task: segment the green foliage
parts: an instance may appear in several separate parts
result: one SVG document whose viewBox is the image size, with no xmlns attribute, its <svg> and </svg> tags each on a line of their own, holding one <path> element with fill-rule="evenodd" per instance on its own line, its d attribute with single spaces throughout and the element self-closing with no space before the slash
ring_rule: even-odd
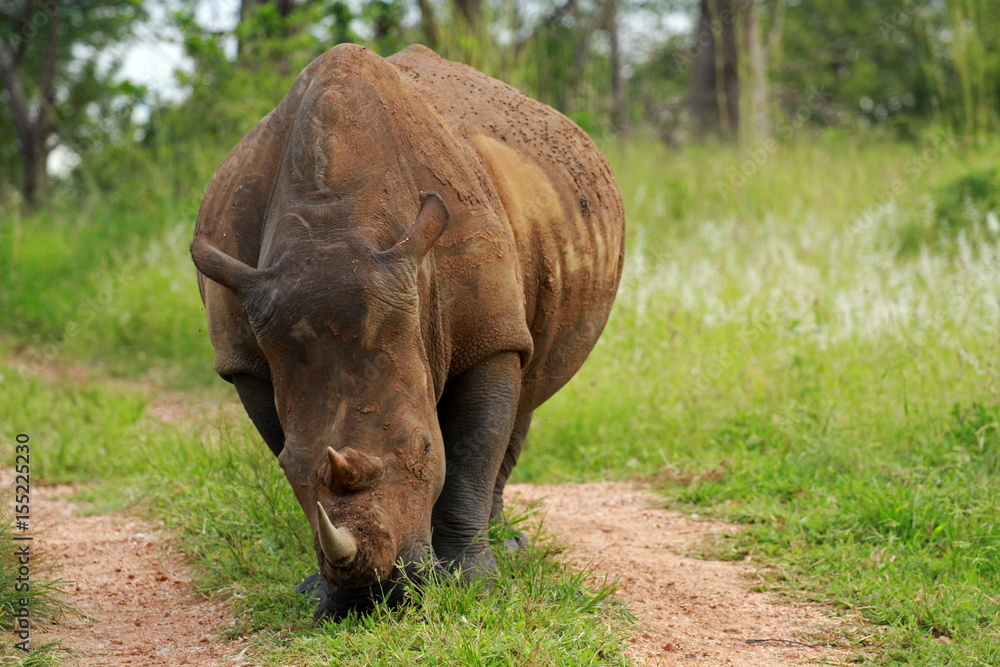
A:
<svg viewBox="0 0 1000 667">
<path fill-rule="evenodd" d="M 196 478 L 170 484 L 156 502 L 157 512 L 187 537 L 187 549 L 205 572 L 200 584 L 206 593 L 231 595 L 239 599 L 237 633 L 295 631 L 279 644 L 261 646 L 261 660 L 268 664 L 283 664 L 292 658 L 312 664 L 410 664 L 414 660 L 435 664 L 459 662 L 472 665 L 545 664 L 625 664 L 619 632 L 625 627 L 623 612 L 606 599 L 610 588 L 592 590 L 584 583 L 585 573 L 574 573 L 561 564 L 549 540 L 538 535 L 525 553 L 509 554 L 503 546 L 504 532 L 497 526 L 491 536 L 500 567 L 500 577 L 494 586 L 460 587 L 445 576 L 424 587 L 408 584 L 406 605 L 396 611 L 380 604 L 370 616 L 356 616 L 312 630 L 309 621 L 314 599 L 293 593 L 293 585 L 316 569 L 306 522 L 271 454 L 258 444 L 248 452 L 248 433 L 223 430 L 221 450 Z M 613 619 L 618 630 L 612 632 L 604 623 Z"/>
<path fill-rule="evenodd" d="M 940 224 L 948 231 L 954 233 L 969 226 L 973 223 L 982 221 L 988 213 L 1000 214 L 1000 172 L 994 167 L 970 172 L 940 187 L 936 196 L 935 215 Z"/>
<path fill-rule="evenodd" d="M 684 107 L 689 97 L 690 73 L 697 51 L 688 41 L 688 36 L 674 36 L 655 49 L 644 62 L 638 64 L 629 82 L 629 94 L 633 108 L 638 110 L 642 122 L 655 129 L 662 140 L 669 144 L 680 143 L 686 117 Z"/>
<path fill-rule="evenodd" d="M 880 629 L 881 645 L 890 664 L 947 664 L 954 659 L 966 664 L 991 664 L 1000 645 L 1000 618 L 988 592 L 1000 584 L 1000 526 L 994 517 L 1000 491 L 996 483 L 998 407 L 954 407 L 950 419 L 919 419 L 867 445 L 854 444 L 835 426 L 830 436 L 815 436 L 812 416 L 801 414 L 797 422 L 776 422 L 765 413 L 741 415 L 719 429 L 715 444 L 728 460 L 723 470 L 714 475 L 670 477 L 664 491 L 679 502 L 714 507 L 749 526 L 726 546 L 736 556 L 781 563 L 772 583 L 786 590 L 805 586 L 819 591 L 827 599 L 858 611 Z"/>
<path fill-rule="evenodd" d="M 972 170 L 944 183 L 934 190 L 932 210 L 921 215 L 916 215 L 898 228 L 898 241 L 899 251 L 902 256 L 914 254 L 927 247 L 946 252 L 955 252 L 961 247 L 980 247 L 997 239 L 1000 234 L 1000 176 L 994 166 Z"/>
<path fill-rule="evenodd" d="M 167 471 L 175 473 L 197 465 L 204 453 L 191 434 L 171 428 L 146 415 L 147 397 L 136 393 L 113 388 L 104 383 L 81 387 L 35 379 L 8 368 L 3 368 L 1 385 L 6 399 L 0 407 L 0 432 L 4 443 L 12 443 L 17 432 L 26 432 L 31 437 L 32 447 L 31 471 L 33 482 L 51 484 L 107 480 L 108 492 L 127 496 L 130 480 Z"/>
<path fill-rule="evenodd" d="M 408 45 L 401 30 L 406 8 L 399 0 L 372 0 L 364 5 L 361 16 L 370 27 L 373 34 L 374 50 L 382 55 L 389 55 L 403 49 Z"/>
<path fill-rule="evenodd" d="M 802 107 L 814 107 L 814 120 L 850 126 L 880 124 L 906 139 L 919 135 L 919 127 L 933 119 L 966 136 L 981 136 L 998 126 L 1000 99 L 1000 58 L 995 47 L 1000 39 L 1000 6 L 988 0 L 950 0 L 940 3 L 917 3 L 910 0 L 892 0 L 875 3 L 864 0 L 819 0 L 786 4 L 781 21 L 781 47 L 772 71 L 773 80 L 783 91 L 778 95 L 789 117 Z M 819 106 L 808 99 L 818 93 L 824 98 Z"/>
<path fill-rule="evenodd" d="M 19 573 L 20 564 L 15 556 L 15 549 L 26 543 L 13 541 L 13 517 L 10 512 L 13 502 L 13 493 L 3 493 L 2 498 L 4 505 L 0 513 L 0 542 L 4 547 L 4 552 L 0 557 L 0 630 L 5 634 L 0 644 L 0 659 L 4 664 L 39 665 L 57 664 L 59 646 L 49 645 L 39 647 L 34 641 L 30 645 L 34 656 L 26 655 L 14 647 L 14 643 L 22 641 L 9 633 L 16 627 L 15 613 L 20 615 L 25 607 L 21 604 L 26 599 L 31 627 L 37 629 L 50 623 L 66 611 L 63 591 L 59 589 L 62 582 L 39 574 L 39 566 L 44 562 L 38 552 L 37 545 L 31 548 L 31 571 L 28 590 L 17 590 L 26 583 Z"/>
<path fill-rule="evenodd" d="M 191 369 L 187 361 L 191 353 L 210 354 L 201 305 L 189 296 L 196 291 L 194 272 L 186 249 L 191 235 L 198 202 L 212 169 L 211 162 L 178 165 L 168 158 L 156 167 L 146 157 L 133 155 L 128 161 L 136 170 L 113 196 L 89 195 L 80 201 L 53 206 L 48 211 L 22 215 L 8 208 L 0 219 L 0 309 L 6 330 L 39 348 L 49 362 L 66 354 L 104 361 L 112 372 L 136 373 L 155 363 L 183 384 L 209 381 L 213 376 L 210 368 Z"/>
<path fill-rule="evenodd" d="M 913 219 L 936 230 L 939 219 L 961 221 L 971 206 L 981 222 L 994 206 L 996 145 L 964 146 L 930 136 L 911 144 L 879 143 L 870 134 L 807 133 L 799 121 L 781 134 L 800 140 L 743 153 L 709 145 L 680 151 L 653 145 L 608 143 L 606 147 L 624 196 L 631 228 L 625 280 L 611 323 L 584 370 L 537 414 L 529 446 L 514 475 L 533 481 L 642 476 L 656 480 L 673 502 L 748 524 L 741 536 L 719 546 L 720 553 L 774 565 L 773 586 L 853 608 L 876 626 L 883 661 L 900 664 L 994 663 L 1000 639 L 988 592 L 996 589 L 996 407 L 988 394 L 997 374 L 995 238 L 965 232 L 966 254 L 928 242 L 923 256 L 897 255 Z M 286 484 L 248 426 L 226 427 L 214 435 L 164 425 L 146 415 L 145 397 L 107 387 L 58 387 L 5 370 L 0 424 L 35 423 L 46 446 L 37 471 L 48 480 L 115 479 L 115 485 L 90 488 L 89 496 L 114 504 L 151 496 L 152 510 L 181 532 L 204 575 L 201 587 L 240 599 L 241 632 L 261 632 L 261 658 L 279 663 L 295 653 L 354 652 L 359 664 L 387 646 L 451 651 L 486 664 L 520 663 L 535 633 L 543 633 L 544 662 L 615 662 L 604 626 L 614 613 L 535 552 L 503 562 L 504 572 L 534 582 L 527 588 L 467 592 L 444 583 L 414 597 L 412 606 L 316 631 L 307 628 L 310 603 L 289 588 L 310 570 L 308 538 Z M 279 100 L 300 68 L 328 44 L 294 28 L 295 16 L 254 33 L 254 47 L 230 63 L 219 42 L 183 16 L 189 52 L 199 58 L 187 101 L 155 110 L 140 146 L 117 142 L 89 151 L 67 194 L 42 213 L 0 212 L 0 321 L 17 342 L 38 348 L 49 361 L 73 356 L 99 362 L 116 374 L 154 373 L 173 386 L 218 385 L 186 247 L 204 186 L 228 149 Z M 517 56 L 469 29 L 446 34 L 442 50 L 560 99 L 591 127 L 602 127 L 601 94 L 589 83 L 606 61 L 593 60 L 575 89 L 546 75 L 547 36 L 535 35 Z M 323 6 L 330 33 L 342 35 L 380 14 L 357 17 L 335 3 Z M 667 90 L 679 68 L 650 84 Z M 577 25 L 568 19 L 551 30 L 557 36 Z"/>
<path fill-rule="evenodd" d="M 965 135 L 980 138 L 986 137 L 1000 125 L 1000 50 L 1000 6 L 989 0 L 948 0 L 941 4 L 938 12 L 923 12 L 915 8 L 916 27 L 922 40 L 921 63 L 932 94 L 930 100 L 938 120 Z"/>
<path fill-rule="evenodd" d="M 109 54 L 109 48 L 130 38 L 137 24 L 147 16 L 141 0 L 90 0 L 68 3 L 37 3 L 26 0 L 13 0 L 0 7 L 0 38 L 13 54 L 21 53 L 18 63 L 19 72 L 32 107 L 42 104 L 40 87 L 49 53 L 49 26 L 57 20 L 58 34 L 55 71 L 55 89 L 50 120 L 60 143 L 80 155 L 104 143 L 125 139 L 132 128 L 132 110 L 145 99 L 147 90 L 115 79 L 121 62 L 113 59 L 99 68 L 97 54 Z M 0 160 L 2 180 L 16 181 L 20 169 L 12 117 L 8 104 L 0 104 Z M 58 12 L 53 15 L 53 6 L 58 6 Z"/>
<path fill-rule="evenodd" d="M 874 3 L 863 0 L 820 0 L 787 5 L 785 11 L 780 62 L 774 73 L 775 82 L 788 89 L 786 113 L 794 114 L 798 106 L 809 105 L 807 96 L 818 91 L 829 96 L 828 106 L 814 116 L 820 121 L 825 113 L 828 122 L 852 124 L 889 122 L 897 125 L 904 136 L 912 131 L 909 125 L 916 116 L 931 114 L 931 100 L 926 81 L 915 60 L 920 48 L 914 26 L 917 17 L 910 0 L 896 0 Z"/>
</svg>

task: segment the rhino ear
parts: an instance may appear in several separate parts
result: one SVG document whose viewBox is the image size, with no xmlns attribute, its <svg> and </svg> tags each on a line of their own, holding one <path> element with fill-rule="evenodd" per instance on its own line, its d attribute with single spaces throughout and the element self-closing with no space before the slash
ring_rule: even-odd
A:
<svg viewBox="0 0 1000 667">
<path fill-rule="evenodd" d="M 238 260 L 224 253 L 212 245 L 203 237 L 196 237 L 190 248 L 192 259 L 199 271 L 209 278 L 233 291 L 237 296 L 243 299 L 249 289 L 258 282 L 261 272 Z"/>
<path fill-rule="evenodd" d="M 420 197 L 420 209 L 415 222 L 406 235 L 385 253 L 398 258 L 419 262 L 430 250 L 446 229 L 449 219 L 449 212 L 442 198 L 435 192 L 421 192 Z"/>
</svg>

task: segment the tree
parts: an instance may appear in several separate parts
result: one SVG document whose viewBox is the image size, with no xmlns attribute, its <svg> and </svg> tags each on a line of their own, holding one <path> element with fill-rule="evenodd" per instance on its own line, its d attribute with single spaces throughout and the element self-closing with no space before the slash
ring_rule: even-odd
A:
<svg viewBox="0 0 1000 667">
<path fill-rule="evenodd" d="M 611 75 L 611 90 L 613 107 L 612 116 L 612 127 L 616 134 L 623 135 L 628 132 L 628 112 L 625 85 L 623 81 L 622 70 L 622 57 L 619 36 L 619 22 L 620 0 L 605 0 L 605 27 L 609 40 L 609 51 Z"/>
<path fill-rule="evenodd" d="M 699 139 L 714 134 L 731 139 L 737 136 L 739 125 L 739 88 L 735 17 L 730 0 L 699 0 L 699 16 L 694 39 L 694 58 L 692 72 L 690 102 L 691 113 L 695 123 L 696 133 Z M 716 47 L 721 40 L 721 48 Z"/>
<path fill-rule="evenodd" d="M 139 89 L 113 81 L 107 72 L 99 72 L 94 59 L 101 50 L 128 37 L 136 20 L 143 16 L 140 0 L 80 0 L 71 3 L 58 0 L 13 0 L 0 4 L 0 75 L 10 117 L 0 119 L 0 123 L 10 123 L 17 138 L 21 176 L 20 192 L 28 206 L 37 206 L 47 190 L 46 162 L 50 152 L 61 142 L 74 149 L 87 141 L 103 120 L 87 116 L 93 104 L 106 103 L 110 97 L 135 95 Z"/>
<path fill-rule="evenodd" d="M 482 0 L 454 0 L 457 10 L 470 27 L 477 23 L 481 11 Z"/>
<path fill-rule="evenodd" d="M 435 50 L 438 48 L 439 36 L 438 26 L 436 14 L 430 0 L 417 0 L 418 7 L 420 11 L 420 23 L 421 29 L 424 34 L 428 47 Z"/>
<path fill-rule="evenodd" d="M 43 18 L 42 23 L 49 24 L 45 34 L 44 56 L 37 88 L 38 99 L 35 112 L 31 110 L 32 103 L 22 77 L 22 66 L 30 40 L 28 27 L 35 33 L 35 18 L 39 15 L 32 11 L 33 7 L 28 3 L 24 16 L 24 28 L 20 33 L 20 39 L 11 46 L 0 43 L 0 69 L 20 150 L 22 171 L 22 181 L 21 192 L 26 202 L 33 206 L 38 202 L 40 187 L 44 187 L 46 162 L 49 151 L 54 147 L 49 140 L 55 129 L 52 120 L 55 97 L 55 73 L 59 52 L 59 36 L 58 5 L 53 6 L 52 13 Z"/>
<path fill-rule="evenodd" d="M 741 61 L 745 64 L 740 77 L 744 83 L 742 87 L 744 91 L 743 117 L 748 121 L 742 129 L 742 139 L 751 144 L 761 143 L 771 137 L 771 127 L 769 109 L 770 104 L 768 90 L 768 66 L 769 60 L 762 33 L 762 28 L 758 10 L 759 0 L 750 0 L 745 3 L 740 13 L 741 33 Z M 777 38 L 777 34 L 772 20 L 772 37 Z M 780 8 L 782 2 L 773 2 L 775 8 Z"/>
<path fill-rule="evenodd" d="M 295 0 L 241 0 L 240 5 L 239 21 L 236 32 L 238 36 L 237 53 L 245 52 L 248 44 L 261 37 L 273 37 L 285 31 L 289 17 L 295 8 Z"/>
<path fill-rule="evenodd" d="M 811 0 L 803 3 L 785 4 L 780 48 L 773 54 L 781 59 L 772 69 L 772 77 L 780 91 L 780 98 L 789 115 L 806 110 L 816 121 L 852 126 L 883 123 L 896 125 L 902 135 L 911 134 L 910 124 L 920 116 L 930 117 L 934 111 L 933 77 L 927 77 L 925 67 L 944 45 L 935 42 L 940 37 L 950 41 L 950 36 L 934 27 L 925 36 L 919 33 L 922 26 L 934 26 L 947 11 L 948 2 L 917 5 L 910 0 L 885 0 L 875 3 L 865 0 Z M 821 92 L 824 101 L 821 107 L 809 100 Z M 949 75 L 947 85 L 955 91 L 961 89 Z M 929 70 L 938 71 L 938 63 L 933 63 Z"/>
</svg>

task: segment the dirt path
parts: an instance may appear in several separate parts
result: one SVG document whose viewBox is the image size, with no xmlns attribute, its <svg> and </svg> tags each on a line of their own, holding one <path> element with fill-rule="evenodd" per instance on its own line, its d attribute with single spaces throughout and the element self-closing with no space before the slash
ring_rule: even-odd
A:
<svg viewBox="0 0 1000 667">
<path fill-rule="evenodd" d="M 33 547 L 64 581 L 69 605 L 78 613 L 66 615 L 56 624 L 32 634 L 32 642 L 36 647 L 56 640 L 69 652 L 64 664 L 109 667 L 126 666 L 139 667 L 183 665 L 202 667 L 239 664 L 238 657 L 246 642 L 224 640 L 221 633 L 233 622 L 229 604 L 209 601 L 191 592 L 191 574 L 177 553 L 171 551 L 169 540 L 152 525 L 121 513 L 102 516 L 77 516 L 80 505 L 65 499 L 76 491 L 71 487 L 50 487 L 33 490 Z"/>
<path fill-rule="evenodd" d="M 620 576 L 621 595 L 638 615 L 641 629 L 628 653 L 642 665 L 682 666 L 695 665 L 746 667 L 781 667 L 814 663 L 841 664 L 848 658 L 845 650 L 826 647 L 814 648 L 779 642 L 745 643 L 749 639 L 776 639 L 809 643 L 810 638 L 845 624 L 812 606 L 794 606 L 771 595 L 750 592 L 752 569 L 734 563 L 700 560 L 684 556 L 711 535 L 739 529 L 727 524 L 697 521 L 683 515 L 655 508 L 655 495 L 622 483 L 591 483 L 548 486 L 512 485 L 507 488 L 507 498 L 520 503 L 541 502 L 543 525 L 570 547 L 570 559 L 577 567 L 596 566 L 596 575 Z"/>
<path fill-rule="evenodd" d="M 640 665 L 703 665 L 742 667 L 780 667 L 813 663 L 841 664 L 848 654 L 841 649 L 807 647 L 771 642 L 749 645 L 745 639 L 779 639 L 803 641 L 843 623 L 810 606 L 792 606 L 769 595 L 749 592 L 751 569 L 736 564 L 695 559 L 680 555 L 698 547 L 710 534 L 736 530 L 732 525 L 700 521 L 652 507 L 656 496 L 625 484 L 594 483 L 551 486 L 511 485 L 509 499 L 519 503 L 540 502 L 545 527 L 570 547 L 570 559 L 578 567 L 596 566 L 596 575 L 620 576 L 621 594 L 640 619 L 640 629 L 629 652 Z M 221 636 L 232 621 L 230 605 L 201 598 L 191 592 L 189 570 L 167 540 L 153 525 L 121 513 L 99 516 L 77 516 L 78 505 L 66 499 L 74 493 L 73 487 L 49 487 L 34 492 L 35 546 L 68 582 L 68 603 L 82 614 L 64 618 L 59 623 L 33 635 L 35 646 L 57 640 L 72 653 L 66 664 L 101 667 L 179 665 L 203 667 L 240 664 L 245 641 L 227 641 Z"/>
<path fill-rule="evenodd" d="M 805 642 L 844 623 L 811 606 L 793 606 L 770 595 L 750 592 L 752 570 L 736 564 L 695 559 L 681 555 L 699 546 L 711 534 L 737 530 L 733 525 L 699 521 L 654 507 L 655 495 L 619 482 L 547 486 L 511 485 L 508 496 L 516 503 L 540 503 L 544 526 L 570 547 L 570 560 L 578 567 L 596 566 L 595 576 L 620 577 L 621 595 L 639 616 L 639 630 L 628 653 L 641 665 L 703 665 L 741 667 L 781 667 L 814 663 L 843 664 L 848 652 L 828 647 L 816 648 L 773 642 L 746 644 L 746 639 L 780 639 Z M 67 582 L 68 602 L 79 612 L 32 636 L 35 646 L 57 640 L 71 653 L 65 664 L 101 667 L 180 665 L 199 667 L 240 664 L 246 641 L 228 641 L 222 635 L 232 622 L 230 605 L 201 598 L 191 592 L 191 574 L 178 553 L 172 552 L 169 540 L 151 524 L 121 513 L 99 516 L 78 516 L 72 487 L 49 487 L 34 492 L 35 547 Z"/>
<path fill-rule="evenodd" d="M 745 643 L 749 639 L 776 639 L 805 642 L 817 636 L 835 637 L 834 630 L 846 623 L 814 607 L 792 605 L 774 596 L 750 592 L 752 569 L 742 565 L 685 557 L 713 533 L 738 530 L 737 526 L 699 521 L 654 507 L 657 496 L 626 484 L 593 483 L 551 486 L 511 485 L 507 495 L 516 502 L 541 502 L 545 527 L 570 547 L 571 562 L 580 567 L 596 566 L 595 576 L 620 577 L 621 595 L 639 616 L 640 628 L 629 651 L 639 665 L 701 665 L 743 667 L 782 667 L 814 663 L 843 664 L 849 656 L 845 649 L 813 648 L 782 642 Z M 100 667 L 170 665 L 212 666 L 241 664 L 246 641 L 225 641 L 223 634 L 233 621 L 229 605 L 200 598 L 191 591 L 191 573 L 181 557 L 154 525 L 123 513 L 86 517 L 76 516 L 80 506 L 68 500 L 73 488 L 34 488 L 34 548 L 58 568 L 59 577 L 68 582 L 69 605 L 81 612 L 31 636 L 35 646 L 55 640 L 71 652 L 67 664 Z M 200 423 L 223 415 L 244 418 L 237 402 L 152 389 L 145 383 L 121 381 L 131 389 L 155 396 L 148 414 L 169 423 Z M 56 381 L 88 384 L 92 370 L 82 365 L 34 365 L 13 354 L 4 361 L 30 373 Z M 0 490 L 8 485 L 4 469 L 0 466 Z"/>
</svg>

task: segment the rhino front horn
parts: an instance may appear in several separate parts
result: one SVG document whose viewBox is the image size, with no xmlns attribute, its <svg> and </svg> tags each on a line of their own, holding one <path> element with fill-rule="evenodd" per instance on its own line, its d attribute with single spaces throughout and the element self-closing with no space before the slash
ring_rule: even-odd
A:
<svg viewBox="0 0 1000 667">
<path fill-rule="evenodd" d="M 378 457 L 363 453 L 349 447 L 340 452 L 328 446 L 326 451 L 331 472 L 330 480 L 331 488 L 335 493 L 345 491 L 359 491 L 371 488 L 383 477 L 385 470 L 385 463 Z"/>
<path fill-rule="evenodd" d="M 330 563 L 338 563 L 353 559 L 357 552 L 357 545 L 355 539 L 347 530 L 338 528 L 333 525 L 321 504 L 317 501 L 317 518 L 319 541 L 325 557 Z"/>
</svg>

